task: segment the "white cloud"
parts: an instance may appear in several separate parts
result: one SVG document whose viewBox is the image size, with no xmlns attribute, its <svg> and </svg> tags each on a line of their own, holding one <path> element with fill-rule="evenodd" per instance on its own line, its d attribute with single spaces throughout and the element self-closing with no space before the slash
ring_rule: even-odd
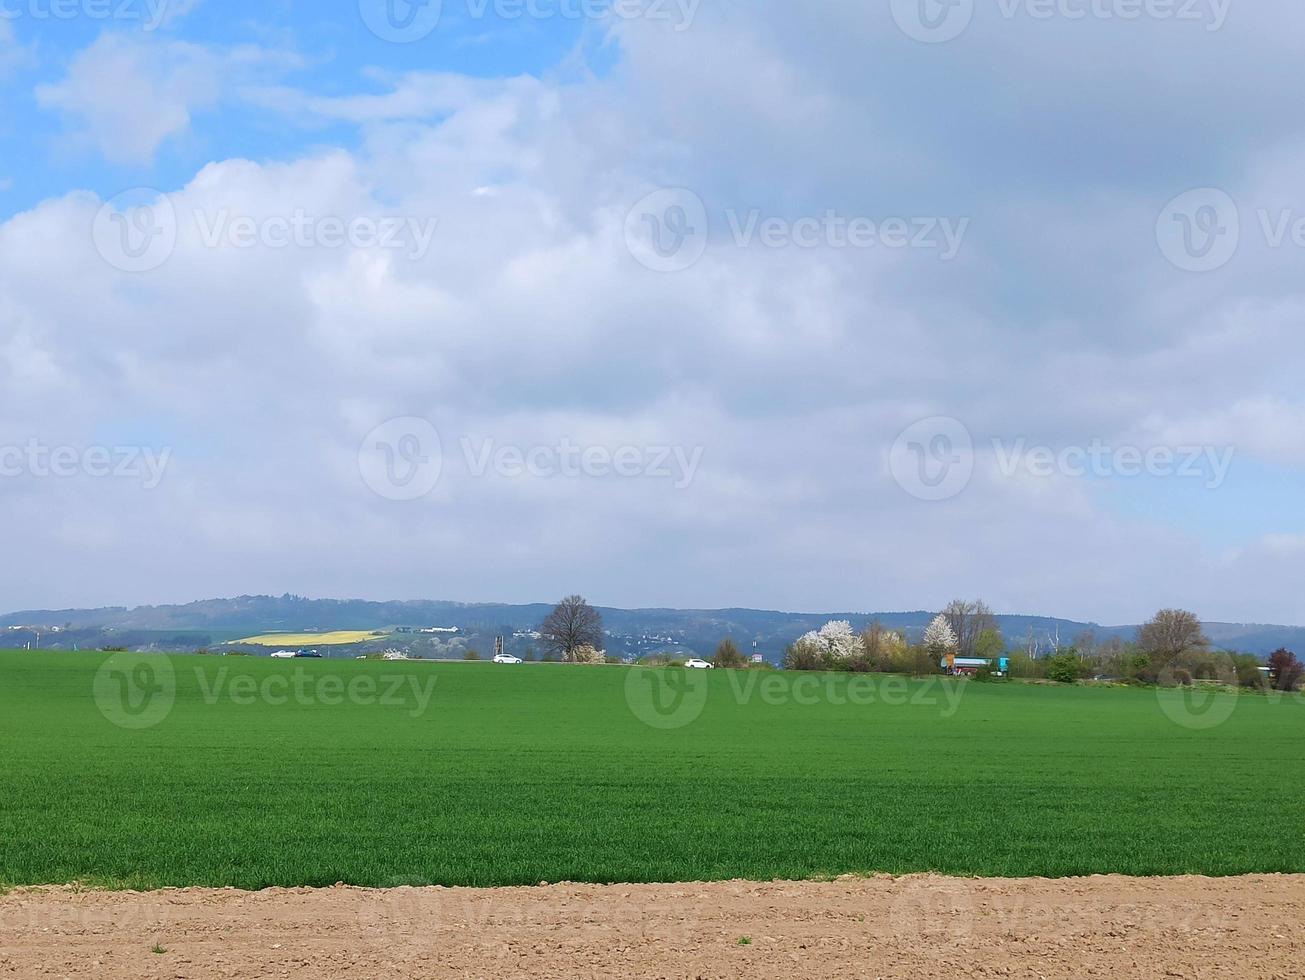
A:
<svg viewBox="0 0 1305 980">
<path fill-rule="evenodd" d="M 74 57 L 63 79 L 36 87 L 36 102 L 44 109 L 60 112 L 69 122 L 72 139 L 101 153 L 110 162 L 120 164 L 150 164 L 164 142 L 188 134 L 196 115 L 215 108 L 223 99 L 239 98 L 246 85 L 265 84 L 261 76 L 266 70 L 275 74 L 300 62 L 295 55 L 248 45 L 221 49 L 148 34 L 106 33 Z"/>
<path fill-rule="evenodd" d="M 16 69 L 31 62 L 31 53 L 18 42 L 12 23 L 7 20 L 0 19 L 0 79 L 4 79 L 9 74 Z"/>
<path fill-rule="evenodd" d="M 159 17 L 163 26 L 173 26 L 201 5 L 204 0 L 158 0 L 161 4 L 159 11 Z"/>
<path fill-rule="evenodd" d="M 842 608 L 938 606 L 956 594 L 982 594 L 1003 609 L 1130 621 L 1171 602 L 1226 619 L 1289 617 L 1301 559 L 1289 526 L 1235 554 L 1164 518 L 1113 512 L 1082 480 L 1003 478 L 984 453 L 970 489 L 947 503 L 923 504 L 894 484 L 884 460 L 902 428 L 931 414 L 961 417 L 978 441 L 1231 443 L 1248 456 L 1301 468 L 1295 369 L 1305 352 L 1292 255 L 1258 256 L 1202 280 L 1166 267 L 1153 239 L 1157 210 L 1191 178 L 1178 169 L 1111 181 L 1108 154 L 1081 165 L 1045 145 L 1042 179 L 1030 181 L 1035 123 L 1005 115 L 1006 84 L 1041 56 L 983 30 L 938 52 L 903 43 L 888 19 L 848 3 L 759 14 L 704 8 L 692 31 L 622 30 L 626 60 L 605 80 L 473 79 L 438 72 L 379 76 L 380 94 L 326 96 L 251 84 L 240 95 L 306 124 L 358 123 L 362 147 L 306 153 L 285 162 L 219 160 L 172 195 L 180 220 L 177 251 L 157 272 L 125 277 L 99 258 L 88 233 L 100 201 L 72 194 L 0 225 L 0 351 L 20 388 L 0 384 L 1 442 L 35 434 L 142 430 L 175 446 L 174 468 L 157 492 L 59 485 L 77 540 L 41 546 L 36 538 L 51 501 L 19 487 L 8 490 L 18 554 L 43 548 L 51 563 L 0 584 L 31 603 L 152 600 L 244 591 L 536 599 L 577 587 L 608 603 Z M 214 52 L 103 38 L 41 100 L 71 115 L 111 158 L 144 160 L 223 96 Z M 737 247 L 729 241 L 727 209 L 771 215 L 970 215 L 974 227 L 954 264 L 914 251 Z M 477 479 L 465 471 L 461 438 L 525 447 L 557 444 L 703 447 L 702 469 L 684 491 L 662 480 Z M 415 261 L 379 248 L 208 248 L 202 231 L 222 214 L 261 226 L 299 211 L 312 220 L 392 216 L 439 221 L 431 252 Z M 445 475 L 429 501 L 399 506 L 369 494 L 356 472 L 358 442 L 381 421 L 406 414 L 431 418 L 444 438 Z M 626 251 L 623 234 L 630 205 L 659 185 L 693 187 L 708 203 L 716 233 L 698 265 L 671 275 L 649 272 Z M 1289 192 L 1291 133 L 1249 143 L 1228 182 L 1251 199 Z M 1201 82 L 1201 59 L 1137 42 L 1132 70 L 1155 72 L 1168 87 Z M 85 596 L 86 583 L 56 571 L 113 567 L 120 594 Z M 897 83 L 913 59 L 930 59 L 932 89 Z M 1125 111 L 1135 93 L 1092 92 L 1093 101 Z M 160 549 L 152 566 L 126 560 L 147 537 Z M 1088 55 L 1068 52 L 1057 79 L 1068 85 Z M 1001 80 L 986 79 L 994 49 L 1008 52 Z M 1072 137 L 1082 150 L 1101 130 L 1080 121 Z M 83 533 L 112 518 L 115 535 Z M 1214 522 L 1223 497 L 1204 501 Z"/>
<path fill-rule="evenodd" d="M 158 42 L 122 34 L 105 34 L 75 58 L 66 77 L 58 83 L 39 86 L 35 95 L 41 107 L 60 111 L 75 122 L 77 135 L 112 162 L 127 164 L 149 163 L 164 141 L 187 131 L 195 111 L 215 106 L 220 94 L 220 65 L 206 49 L 179 41 Z"/>
</svg>

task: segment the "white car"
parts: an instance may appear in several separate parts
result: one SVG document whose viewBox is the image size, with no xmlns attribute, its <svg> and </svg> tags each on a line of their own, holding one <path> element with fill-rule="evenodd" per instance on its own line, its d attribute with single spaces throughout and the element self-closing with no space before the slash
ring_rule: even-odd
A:
<svg viewBox="0 0 1305 980">
<path fill-rule="evenodd" d="M 500 654 L 493 657 L 493 662 L 497 664 L 521 664 L 525 661 L 517 657 L 505 654 Z"/>
<path fill-rule="evenodd" d="M 684 666 L 688 669 L 714 669 L 714 665 L 701 659 L 694 658 L 687 661 Z"/>
</svg>

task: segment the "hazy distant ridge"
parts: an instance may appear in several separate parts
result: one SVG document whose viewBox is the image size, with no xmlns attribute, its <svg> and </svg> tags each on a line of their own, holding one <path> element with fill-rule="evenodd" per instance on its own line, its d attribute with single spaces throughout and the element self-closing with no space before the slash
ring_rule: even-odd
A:
<svg viewBox="0 0 1305 980">
<path fill-rule="evenodd" d="M 374 629 L 403 626 L 421 627 L 444 626 L 479 633 L 534 628 L 548 611 L 549 604 L 462 603 L 430 600 L 377 602 L 361 600 L 309 599 L 286 595 L 204 600 L 186 604 L 114 608 L 23 611 L 0 616 L 0 627 L 27 626 L 175 632 L 254 633 L 276 630 Z M 797 613 L 748 609 L 694 610 L 601 608 L 607 630 L 620 635 L 664 635 L 687 647 L 707 651 L 726 634 L 769 653 L 830 619 L 848 619 L 858 629 L 875 620 L 917 636 L 934 613 L 925 611 L 866 613 Z M 1276 625 L 1207 623 L 1207 632 L 1218 646 L 1262 655 L 1284 645 L 1305 654 L 1305 628 Z M 997 620 L 1008 641 L 1027 636 L 1031 628 L 1040 641 L 1057 636 L 1067 645 L 1082 631 L 1091 630 L 1100 638 L 1133 636 L 1135 625 L 1109 627 L 1052 617 L 1023 615 L 999 615 Z"/>
</svg>

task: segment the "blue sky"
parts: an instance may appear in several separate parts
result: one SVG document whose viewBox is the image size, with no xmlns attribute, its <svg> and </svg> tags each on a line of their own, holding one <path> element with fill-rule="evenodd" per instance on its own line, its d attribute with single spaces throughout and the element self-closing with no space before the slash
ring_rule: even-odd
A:
<svg viewBox="0 0 1305 980">
<path fill-rule="evenodd" d="M 112 0 L 112 10 L 121 6 L 122 19 L 86 13 L 53 17 L 50 0 L 6 0 L 14 38 L 25 54 L 5 80 L 0 156 L 12 185 L 0 199 L 0 214 L 11 214 L 70 187 L 89 188 L 107 196 L 126 186 L 142 184 L 164 187 L 184 182 L 214 156 L 285 157 L 315 143 L 356 145 L 357 134 L 342 126 L 287 127 L 279 113 L 252 111 L 246 105 L 218 104 L 198 111 L 187 138 L 173 141 L 148 163 L 116 166 L 69 147 L 66 130 L 57 114 L 42 110 L 36 96 L 36 87 L 57 82 L 77 55 L 106 34 L 144 35 L 224 49 L 252 46 L 276 52 L 282 62 L 267 76 L 324 95 L 383 90 L 383 83 L 368 85 L 368 72 L 446 71 L 486 78 L 522 73 L 541 74 L 561 71 L 572 52 L 585 47 L 586 22 L 571 16 L 506 19 L 491 5 L 483 16 L 472 17 L 467 7 L 451 3 L 444 9 L 438 29 L 416 43 L 392 44 L 367 31 L 357 3 L 344 0 L 310 3 L 237 1 L 196 3 L 184 15 L 158 25 L 161 15 L 190 6 L 178 0 Z M 598 72 L 609 62 L 600 45 L 586 51 L 584 64 Z"/>
<path fill-rule="evenodd" d="M 938 607 L 958 595 L 985 597 L 998 610 L 1127 623 L 1174 604 L 1218 620 L 1297 622 L 1305 559 L 1305 406 L 1298 381 L 1305 348 L 1305 119 L 1297 107 L 1305 16 L 1288 0 L 1163 3 L 998 0 L 784 3 L 774 0 L 497 0 L 282 2 L 112 0 L 57 0 L 0 0 L 0 505 L 12 517 L 0 601 L 7 608 L 158 602 L 257 592 L 346 597 L 540 601 L 578 590 L 605 604 L 877 610 Z"/>
</svg>

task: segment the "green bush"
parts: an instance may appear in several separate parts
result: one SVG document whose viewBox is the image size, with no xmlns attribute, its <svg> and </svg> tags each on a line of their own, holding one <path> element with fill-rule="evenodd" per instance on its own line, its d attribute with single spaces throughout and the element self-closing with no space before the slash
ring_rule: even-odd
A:
<svg viewBox="0 0 1305 980">
<path fill-rule="evenodd" d="M 1267 680 L 1264 674 L 1260 669 L 1260 664 L 1257 658 L 1247 655 L 1237 655 L 1234 659 L 1238 687 L 1253 689 L 1264 689 L 1267 685 Z"/>
<path fill-rule="evenodd" d="M 1083 666 L 1081 661 L 1077 655 L 1069 653 L 1063 653 L 1048 659 L 1046 673 L 1048 678 L 1059 683 L 1073 684 L 1077 682 L 1082 674 Z"/>
<path fill-rule="evenodd" d="M 825 664 L 823 658 L 819 652 L 809 646 L 801 644 L 792 644 L 785 649 L 784 664 L 785 668 L 789 670 L 797 670 L 816 671 L 825 669 Z"/>
<path fill-rule="evenodd" d="M 732 638 L 725 638 L 718 646 L 713 659 L 714 666 L 718 668 L 733 669 L 740 669 L 747 666 L 748 661 Z"/>
<path fill-rule="evenodd" d="M 1154 684 L 1158 682 L 1159 672 L 1152 664 L 1150 657 L 1144 654 L 1135 654 L 1127 663 L 1125 669 L 1125 675 L 1127 679 L 1144 684 Z"/>
</svg>

